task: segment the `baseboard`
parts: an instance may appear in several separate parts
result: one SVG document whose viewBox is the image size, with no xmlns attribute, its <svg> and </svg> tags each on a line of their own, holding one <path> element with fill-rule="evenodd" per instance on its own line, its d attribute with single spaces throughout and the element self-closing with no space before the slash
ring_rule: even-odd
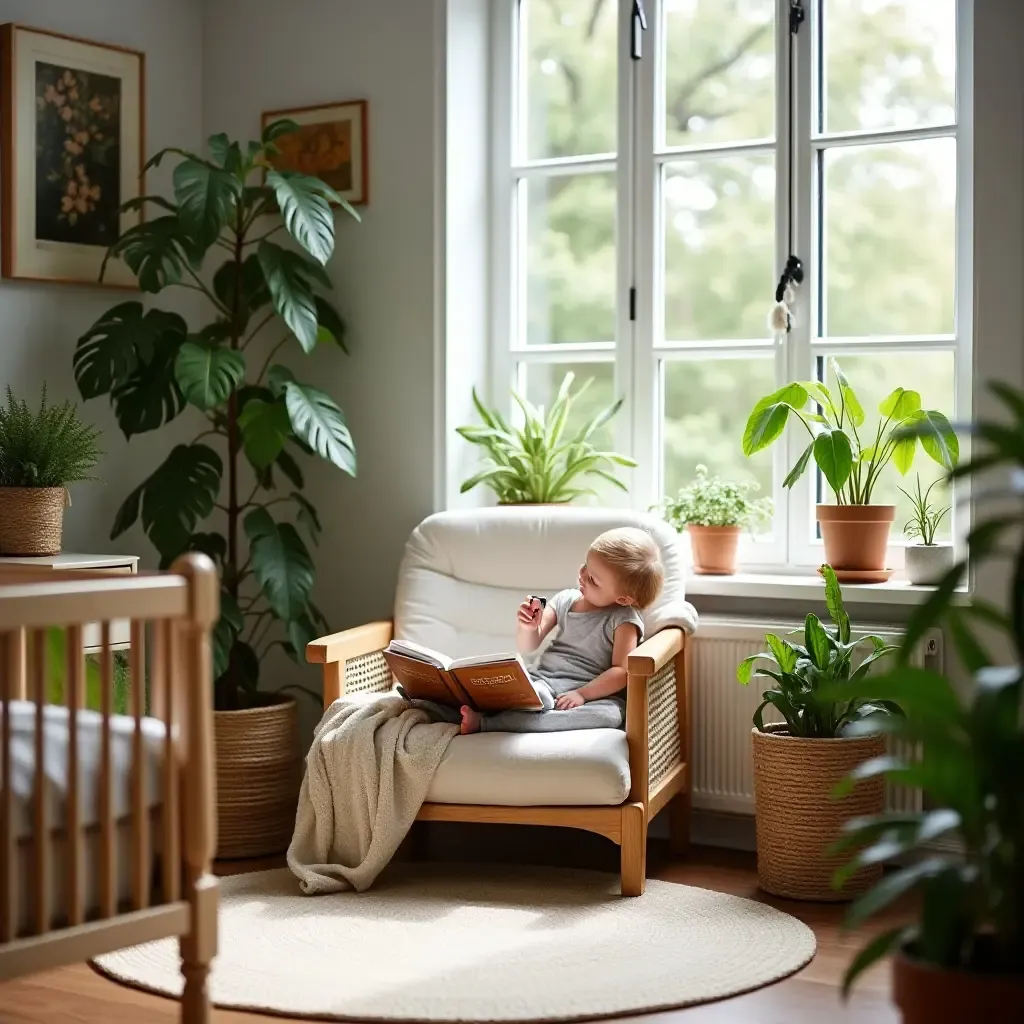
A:
<svg viewBox="0 0 1024 1024">
<path fill-rule="evenodd" d="M 694 809 L 691 816 L 691 842 L 697 845 L 751 851 L 756 850 L 756 838 L 754 817 L 749 815 Z M 649 834 L 652 838 L 668 838 L 668 819 L 663 815 L 658 815 L 650 825 Z"/>
</svg>

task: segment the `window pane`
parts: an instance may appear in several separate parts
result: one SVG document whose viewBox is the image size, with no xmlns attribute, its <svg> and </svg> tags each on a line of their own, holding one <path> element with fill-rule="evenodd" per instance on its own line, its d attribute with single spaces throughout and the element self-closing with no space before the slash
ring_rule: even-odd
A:
<svg viewBox="0 0 1024 1024">
<path fill-rule="evenodd" d="M 837 361 L 854 390 L 866 414 L 865 423 L 857 431 L 863 446 L 872 445 L 878 429 L 885 418 L 879 412 L 879 404 L 897 387 L 919 391 L 923 408 L 937 410 L 954 420 L 954 402 L 955 360 L 952 351 L 933 352 L 897 352 L 837 357 Z M 898 488 L 914 493 L 916 476 L 920 476 L 923 490 L 945 475 L 942 467 L 925 454 L 918 444 L 912 467 L 906 476 L 902 478 L 891 461 L 882 471 L 871 501 L 880 504 L 896 504 L 897 510 L 892 536 L 897 541 L 911 515 L 911 502 Z M 944 506 L 949 504 L 949 495 L 943 484 L 932 490 L 932 499 Z M 949 539 L 951 532 L 950 516 L 947 516 L 937 534 L 937 539 Z M 827 384 L 832 392 L 836 392 L 834 371 L 829 360 Z M 824 500 L 834 501 L 833 493 L 823 484 Z M 819 379 L 823 361 L 819 360 Z"/>
<path fill-rule="evenodd" d="M 824 0 L 825 128 L 828 132 L 949 124 L 955 122 L 955 0 Z"/>
<path fill-rule="evenodd" d="M 766 316 L 773 300 L 775 280 L 775 172 L 772 154 L 693 160 L 666 165 L 663 192 L 663 212 L 665 267 L 665 338 L 670 341 L 721 339 L 759 339 L 767 336 Z"/>
<path fill-rule="evenodd" d="M 824 154 L 824 181 L 826 333 L 833 336 L 952 334 L 954 325 L 956 154 L 954 139 L 942 139 L 834 149 Z"/>
<path fill-rule="evenodd" d="M 531 344 L 608 341 L 616 338 L 615 177 L 612 173 L 528 179 L 519 195 L 526 194 L 525 243 L 522 247 L 521 279 L 526 281 L 526 341 Z"/>
<path fill-rule="evenodd" d="M 566 436 L 570 436 L 582 429 L 590 420 L 614 401 L 614 363 L 536 363 L 522 366 L 526 376 L 525 395 L 535 406 L 545 411 L 551 407 L 567 372 L 573 372 L 572 394 L 576 395 L 587 381 L 592 381 L 573 403 L 566 424 Z M 596 431 L 591 440 L 601 450 L 614 450 L 614 439 L 618 417 L 626 415 L 621 409 L 617 416 Z M 626 477 L 620 474 L 625 483 Z"/>
<path fill-rule="evenodd" d="M 530 160 L 615 152 L 617 128 L 617 5 L 615 0 L 520 0 L 521 96 L 526 158 Z"/>
<path fill-rule="evenodd" d="M 662 63 L 665 112 L 665 145 L 674 146 L 740 141 L 774 136 L 774 101 L 775 54 L 774 29 L 775 0 L 663 0 L 665 49 Z"/>
<path fill-rule="evenodd" d="M 760 485 L 760 496 L 772 496 L 772 452 L 769 448 L 748 459 L 743 453 L 741 445 L 743 426 L 755 403 L 774 389 L 774 360 L 772 356 L 745 354 L 738 358 L 704 358 L 666 361 L 664 365 L 664 392 L 663 457 L 665 494 L 673 496 L 693 479 L 697 464 L 707 465 L 710 474 L 739 482 L 754 481 Z"/>
</svg>

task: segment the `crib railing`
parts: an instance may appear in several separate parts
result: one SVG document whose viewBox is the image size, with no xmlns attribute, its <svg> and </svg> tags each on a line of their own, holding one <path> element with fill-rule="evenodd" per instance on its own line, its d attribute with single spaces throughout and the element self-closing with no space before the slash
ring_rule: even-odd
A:
<svg viewBox="0 0 1024 1024">
<path fill-rule="evenodd" d="M 0 947 L 25 935 L 44 936 L 49 932 L 191 899 L 209 870 L 216 839 L 212 725 L 210 631 L 218 616 L 218 586 L 215 568 L 205 556 L 184 556 L 166 573 L 127 575 L 63 573 L 27 581 L 24 575 L 0 577 L 0 760 L 3 782 L 0 804 Z M 29 828 L 16 814 L 13 754 L 14 713 L 34 717 L 34 767 Z M 67 736 L 67 794 L 64 825 L 51 819 L 47 732 L 64 728 Z M 126 739 L 130 750 L 130 778 L 127 807 L 115 805 L 115 742 Z M 123 619 L 131 622 L 127 667 L 115 663 L 110 624 Z M 83 776 L 83 739 L 92 737 L 98 721 L 99 745 L 91 793 Z M 130 898 L 119 898 L 119 863 L 126 851 L 130 870 Z M 84 644 L 86 626 L 98 622 L 99 647 L 87 656 Z M 82 814 L 87 802 L 96 809 L 87 827 Z M 145 721 L 147 715 L 164 723 L 162 734 Z M 182 904 L 183 932 L 188 931 L 188 912 Z M 124 699 L 115 706 L 115 681 Z M 160 765 L 157 779 L 151 780 L 151 765 Z M 52 707 L 55 692 L 65 712 Z M 119 709 L 132 721 L 114 718 Z M 91 729 L 82 731 L 88 714 Z M 55 877 L 55 857 L 62 862 Z"/>
</svg>

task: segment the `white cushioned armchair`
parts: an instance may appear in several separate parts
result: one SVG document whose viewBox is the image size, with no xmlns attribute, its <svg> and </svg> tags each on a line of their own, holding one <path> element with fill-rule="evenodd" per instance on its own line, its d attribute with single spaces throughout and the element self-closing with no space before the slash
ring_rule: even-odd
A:
<svg viewBox="0 0 1024 1024">
<path fill-rule="evenodd" d="M 682 851 L 688 842 L 690 802 L 690 708 L 687 672 L 687 637 L 697 625 L 694 609 L 684 600 L 684 565 L 675 532 L 662 521 L 629 510 L 543 506 L 524 506 L 450 511 L 428 516 L 409 537 L 399 571 L 393 621 L 376 622 L 318 639 L 307 646 L 307 661 L 322 664 L 324 707 L 346 694 L 388 691 L 394 682 L 381 652 L 393 636 L 413 640 L 456 657 L 513 649 L 516 608 L 528 592 L 548 596 L 575 584 L 578 568 L 595 536 L 614 526 L 637 525 L 648 529 L 660 547 L 666 571 L 665 586 L 657 603 L 644 612 L 645 640 L 628 659 L 626 731 L 606 729 L 526 734 L 488 732 L 454 738 L 435 776 L 419 816 L 421 820 L 495 822 L 576 827 L 604 835 L 621 846 L 621 886 L 623 895 L 641 895 L 645 882 L 647 827 L 653 816 L 666 808 L 674 848 Z"/>
</svg>

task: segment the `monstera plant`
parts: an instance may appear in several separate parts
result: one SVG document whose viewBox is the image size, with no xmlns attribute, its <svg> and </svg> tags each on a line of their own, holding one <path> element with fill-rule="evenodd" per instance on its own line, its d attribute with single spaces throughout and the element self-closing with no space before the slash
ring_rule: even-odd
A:
<svg viewBox="0 0 1024 1024">
<path fill-rule="evenodd" d="M 200 550 L 218 562 L 222 577 L 221 614 L 214 636 L 215 707 L 225 710 L 253 707 L 265 700 L 257 690 L 260 660 L 275 643 L 297 658 L 310 638 L 328 629 L 311 596 L 315 570 L 306 539 L 315 544 L 320 528 L 317 512 L 304 493 L 303 459 L 317 457 L 353 476 L 357 470 L 354 446 L 341 409 L 325 392 L 303 380 L 279 359 L 324 347 L 345 350 L 345 322 L 323 293 L 332 287 L 325 269 L 335 246 L 335 206 L 358 220 L 356 212 L 321 179 L 272 167 L 278 138 L 299 128 L 285 119 L 267 126 L 260 140 L 241 144 L 220 133 L 209 138 L 207 156 L 172 147 L 152 156 L 147 169 L 174 155 L 173 199 L 144 195 L 121 209 L 155 208 L 156 215 L 126 230 L 110 248 L 106 260 L 121 259 L 133 271 L 143 292 L 155 295 L 176 287 L 201 294 L 210 308 L 206 321 L 190 325 L 182 315 L 133 300 L 114 305 L 80 338 L 74 357 L 74 373 L 84 400 L 107 395 L 125 438 L 152 431 L 189 412 L 199 425 L 193 439 L 176 445 L 127 497 L 116 515 L 111 537 L 116 539 L 138 520 L 166 566 L 184 551 Z"/>
</svg>

